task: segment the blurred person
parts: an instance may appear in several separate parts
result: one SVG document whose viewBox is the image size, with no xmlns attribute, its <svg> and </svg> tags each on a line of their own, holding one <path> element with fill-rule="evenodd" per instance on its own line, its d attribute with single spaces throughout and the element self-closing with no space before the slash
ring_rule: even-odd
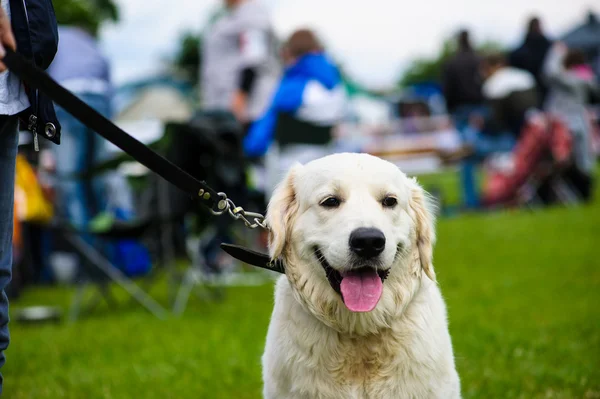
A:
<svg viewBox="0 0 600 399">
<path fill-rule="evenodd" d="M 265 112 L 278 79 L 280 67 L 277 55 L 276 39 L 267 10 L 258 0 L 223 0 L 227 11 L 210 26 L 203 38 L 203 51 L 200 80 L 202 115 L 214 121 L 222 121 L 232 115 L 241 126 L 244 136 L 254 122 Z M 231 242 L 229 231 L 232 222 L 231 218 L 219 218 L 215 221 L 216 233 L 201 248 L 209 272 L 220 272 L 219 259 L 221 252 L 219 245 L 223 242 Z M 237 165 L 235 183 L 221 188 L 240 206 L 245 207 L 249 196 L 247 187 L 246 164 L 242 162 Z M 227 132 L 217 132 L 230 138 L 228 145 L 241 151 L 241 138 Z"/>
<path fill-rule="evenodd" d="M 445 160 L 462 160 L 461 171 L 461 182 L 465 205 L 469 208 L 475 208 L 480 205 L 479 196 L 476 180 L 476 166 L 493 154 L 511 152 L 525 123 L 527 112 L 536 109 L 538 96 L 534 77 L 526 71 L 507 65 L 505 55 L 498 53 L 493 53 L 485 56 L 481 63 L 481 72 L 484 79 L 482 90 L 485 108 L 470 114 L 468 125 L 462 133 L 463 143 L 462 148 L 449 154 L 442 154 Z"/>
<path fill-rule="evenodd" d="M 467 119 L 469 113 L 474 109 L 481 106 L 483 102 L 483 97 L 481 89 L 482 83 L 482 78 L 480 72 L 480 58 L 474 50 L 471 44 L 469 32 L 464 30 L 459 33 L 457 41 L 457 50 L 444 65 L 442 73 L 442 87 L 448 112 L 454 117 L 458 129 L 462 129 Z"/>
<path fill-rule="evenodd" d="M 55 115 L 52 102 L 44 95 L 36 90 L 27 89 L 15 74 L 10 71 L 6 72 L 6 66 L 0 62 L 0 128 L 0 345 L 0 368 L 6 363 L 4 353 L 9 343 L 8 324 L 9 320 L 6 290 L 11 279 L 12 261 L 12 244 L 14 208 L 15 170 L 18 142 L 19 119 L 31 122 L 23 125 L 34 131 L 34 143 L 38 140 L 38 132 L 43 132 L 46 124 L 51 123 L 55 126 L 54 136 L 48 137 L 44 134 L 39 134 L 58 143 L 60 136 L 60 125 Z M 58 37 L 56 21 L 51 0 L 2 0 L 0 11 L 0 57 L 4 57 L 6 47 L 17 51 L 24 56 L 32 60 L 39 67 L 46 69 L 52 61 L 56 52 Z M 0 394 L 2 391 L 2 378 L 0 374 Z"/>
<path fill-rule="evenodd" d="M 204 112 L 232 113 L 247 131 L 251 124 L 264 113 L 276 84 L 279 72 L 279 64 L 277 60 L 276 40 L 267 11 L 258 0 L 223 0 L 228 11 L 209 28 L 203 40 L 203 52 L 200 83 L 202 108 Z"/>
<path fill-rule="evenodd" d="M 539 97 L 536 88 L 535 77 L 528 72 L 508 65 L 504 55 L 500 53 L 494 53 L 486 56 L 483 60 L 481 68 L 484 78 L 483 91 L 485 103 L 489 109 L 490 113 L 484 123 L 478 126 L 489 135 L 507 135 L 515 138 L 519 136 L 528 111 L 537 108 Z"/>
<path fill-rule="evenodd" d="M 591 198 L 593 177 L 596 161 L 592 144 L 593 126 L 588 107 L 592 99 L 600 96 L 600 88 L 592 69 L 586 62 L 584 53 L 575 49 L 569 49 L 564 43 L 557 43 L 552 48 L 547 58 L 543 71 L 549 90 L 545 107 L 546 111 L 562 119 L 569 129 L 573 137 L 573 156 L 575 165 L 567 173 L 567 177 L 573 184 L 585 200 Z"/>
<path fill-rule="evenodd" d="M 98 214 L 106 210 L 107 202 L 106 182 L 104 178 L 88 176 L 87 173 L 108 156 L 106 141 L 61 107 L 56 106 L 57 114 L 63 125 L 64 144 L 54 148 L 55 165 L 57 178 L 56 191 L 57 200 L 56 205 L 58 213 L 76 228 L 87 229 L 91 220 Z M 111 97 L 110 68 L 108 61 L 100 51 L 97 40 L 93 34 L 81 26 L 59 26 L 60 40 L 56 56 L 48 71 L 51 77 L 105 117 L 111 119 Z M 91 244 L 97 243 L 90 234 L 82 234 L 82 239 Z"/>
<path fill-rule="evenodd" d="M 482 81 L 480 70 L 480 58 L 473 49 L 468 30 L 463 30 L 458 33 L 457 44 L 457 52 L 444 64 L 442 72 L 442 87 L 447 109 L 462 140 L 467 141 L 464 136 L 470 114 L 475 111 L 480 110 L 483 104 Z M 466 206 L 472 208 L 477 206 L 477 197 L 475 184 L 473 180 L 475 164 L 471 162 L 462 162 L 460 174 L 463 200 Z"/>
<path fill-rule="evenodd" d="M 532 17 L 528 22 L 525 37 L 521 45 L 509 54 L 508 61 L 511 66 L 528 71 L 534 76 L 536 82 L 538 93 L 538 106 L 543 105 L 547 92 L 547 87 L 542 75 L 542 70 L 546 56 L 552 45 L 552 41 L 546 37 L 543 31 L 541 22 L 538 17 Z"/>
<path fill-rule="evenodd" d="M 341 76 L 333 61 L 329 59 L 314 32 L 307 29 L 299 29 L 292 34 L 282 48 L 282 55 L 285 66 L 285 71 L 268 110 L 252 127 L 244 142 L 244 147 L 247 157 L 263 157 L 266 153 L 267 191 L 271 192 L 292 163 L 297 162 L 305 163 L 331 153 L 332 130 L 343 118 L 347 98 Z"/>
</svg>

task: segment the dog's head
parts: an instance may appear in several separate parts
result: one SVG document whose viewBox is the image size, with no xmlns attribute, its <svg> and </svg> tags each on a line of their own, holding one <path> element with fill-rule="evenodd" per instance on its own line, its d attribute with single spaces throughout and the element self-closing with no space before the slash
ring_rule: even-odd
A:
<svg viewBox="0 0 600 399">
<path fill-rule="evenodd" d="M 297 297 L 315 315 L 328 324 L 355 332 L 367 332 L 389 324 L 390 318 L 398 315 L 416 292 L 423 274 L 435 282 L 432 258 L 434 235 L 433 219 L 426 194 L 414 179 L 410 179 L 393 164 L 367 154 L 334 154 L 306 164 L 294 166 L 275 191 L 268 208 L 267 222 L 271 230 L 269 250 L 272 258 L 282 257 L 286 264 L 286 273 Z"/>
</svg>

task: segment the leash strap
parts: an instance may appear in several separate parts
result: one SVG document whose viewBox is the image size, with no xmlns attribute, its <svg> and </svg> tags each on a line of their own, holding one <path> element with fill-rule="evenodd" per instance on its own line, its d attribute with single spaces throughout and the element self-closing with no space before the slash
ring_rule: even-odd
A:
<svg viewBox="0 0 600 399">
<path fill-rule="evenodd" d="M 137 161 L 189 195 L 199 199 L 201 203 L 208 207 L 214 215 L 228 213 L 235 219 L 241 219 L 248 228 L 266 227 L 263 215 L 246 211 L 242 208 L 237 206 L 223 193 L 218 193 L 210 187 L 206 183 L 195 178 L 130 135 L 85 103 L 55 81 L 44 71 L 35 66 L 21 55 L 6 47 L 6 54 L 3 61 L 9 69 L 30 86 L 43 92 L 86 126 L 100 135 Z M 281 273 L 285 273 L 284 265 L 281 260 L 271 260 L 269 256 L 237 245 L 222 244 L 221 248 L 234 258 L 254 266 Z"/>
<path fill-rule="evenodd" d="M 198 180 L 121 129 L 56 82 L 50 76 L 27 60 L 21 55 L 6 47 L 6 54 L 3 60 L 9 69 L 30 86 L 43 92 L 86 126 L 96 132 L 142 164 L 191 196 L 199 198 L 202 203 L 212 210 L 219 201 L 220 197 L 218 193 L 211 188 L 203 181 Z"/>
<path fill-rule="evenodd" d="M 284 264 L 280 259 L 272 260 L 268 255 L 257 252 L 241 246 L 230 244 L 220 244 L 222 249 L 231 256 L 239 260 L 254 266 L 284 274 L 285 274 L 285 268 Z"/>
</svg>

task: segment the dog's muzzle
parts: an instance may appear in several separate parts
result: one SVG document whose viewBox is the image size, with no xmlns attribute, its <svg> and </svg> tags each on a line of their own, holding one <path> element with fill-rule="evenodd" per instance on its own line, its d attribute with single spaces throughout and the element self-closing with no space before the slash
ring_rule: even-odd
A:
<svg viewBox="0 0 600 399">
<path fill-rule="evenodd" d="M 389 269 L 384 270 L 373 266 L 360 266 L 341 272 L 333 268 L 329 263 L 319 248 L 315 246 L 314 253 L 325 272 L 327 278 L 333 290 L 341 296 L 344 303 L 349 310 L 355 312 L 367 312 L 372 310 L 378 302 L 382 293 L 382 285 L 389 273 Z M 365 264 L 364 259 L 360 264 Z"/>
</svg>

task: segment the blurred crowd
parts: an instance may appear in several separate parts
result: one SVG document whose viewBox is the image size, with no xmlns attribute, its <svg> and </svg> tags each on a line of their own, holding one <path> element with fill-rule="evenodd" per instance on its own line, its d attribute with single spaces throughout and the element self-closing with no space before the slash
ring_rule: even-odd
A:
<svg viewBox="0 0 600 399">
<path fill-rule="evenodd" d="M 533 198 L 544 204 L 568 201 L 587 201 L 591 198 L 594 178 L 595 154 L 594 142 L 597 138 L 598 126 L 589 106 L 599 101 L 600 90 L 597 76 L 581 50 L 567 47 L 563 42 L 553 42 L 545 35 L 539 18 L 532 18 L 528 24 L 525 37 L 519 47 L 505 54 L 498 52 L 479 54 L 472 46 L 468 31 L 463 31 L 458 35 L 456 52 L 444 67 L 442 82 L 448 110 L 452 116 L 463 143 L 460 149 L 439 154 L 448 162 L 460 161 L 462 190 L 465 205 L 470 208 L 521 203 Z M 486 163 L 493 172 L 487 174 L 484 188 L 479 190 L 476 173 L 478 165 Z"/>
<path fill-rule="evenodd" d="M 596 162 L 594 144 L 598 126 L 589 109 L 600 98 L 598 78 L 583 52 L 547 38 L 539 18 L 532 18 L 521 46 L 509 52 L 477 53 L 466 30 L 456 37 L 456 51 L 444 65 L 441 80 L 446 109 L 460 138 L 460 147 L 436 153 L 445 164 L 459 164 L 462 200 L 466 208 L 472 209 L 532 203 L 545 204 L 590 201 Z M 224 153 L 211 149 L 196 152 L 202 145 L 197 137 L 186 138 L 172 153 L 183 168 L 225 192 L 240 206 L 264 212 L 269 195 L 293 161 L 304 163 L 332 152 L 336 127 L 344 120 L 349 101 L 341 74 L 314 31 L 305 28 L 297 29 L 281 44 L 275 35 L 269 15 L 258 0 L 223 0 L 228 11 L 210 25 L 203 38 L 199 89 L 201 105 L 189 126 L 210 123 Z M 92 169 L 109 158 L 104 140 L 58 106 L 57 113 L 63 127 L 62 145 L 43 146 L 41 154 L 33 150 L 33 143 L 22 145 L 20 170 L 25 177 L 17 182 L 17 194 L 29 190 L 33 180 L 41 189 L 15 204 L 15 261 L 36 265 L 34 270 L 21 273 L 39 281 L 48 267 L 48 254 L 56 249 L 56 240 L 46 245 L 30 245 L 48 242 L 51 235 L 42 225 L 54 219 L 80 230 L 83 239 L 117 264 L 134 250 L 141 270 L 146 270 L 147 254 L 133 241 L 109 246 L 89 230 L 110 220 L 133 220 L 140 217 L 131 195 L 124 195 L 125 179 L 120 173 L 91 173 Z M 60 45 L 55 59 L 48 71 L 52 77 L 109 119 L 113 92 L 108 60 L 101 54 L 96 37 L 78 26 L 60 27 Z M 214 218 L 214 234 L 197 248 L 208 270 L 219 270 L 219 243 L 233 241 L 231 218 Z M 37 165 L 37 174 L 27 174 L 32 165 Z M 254 177 L 252 170 L 265 170 L 265 174 Z M 482 167 L 486 172 L 482 185 L 479 177 Z"/>
</svg>

